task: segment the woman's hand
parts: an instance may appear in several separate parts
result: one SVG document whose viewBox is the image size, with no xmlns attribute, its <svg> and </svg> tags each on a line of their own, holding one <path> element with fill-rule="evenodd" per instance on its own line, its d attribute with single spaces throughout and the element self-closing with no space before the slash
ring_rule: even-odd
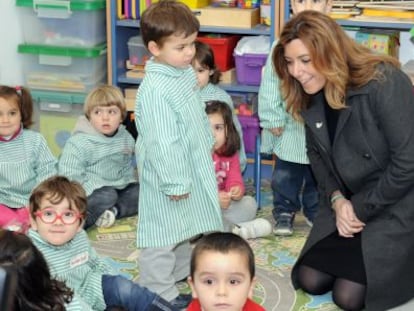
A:
<svg viewBox="0 0 414 311">
<path fill-rule="evenodd" d="M 230 191 L 231 199 L 237 201 L 241 200 L 243 196 L 243 194 L 242 190 L 240 186 L 234 186 L 230 188 Z"/>
<path fill-rule="evenodd" d="M 355 213 L 351 202 L 345 198 L 339 198 L 333 203 L 332 207 L 336 214 L 336 225 L 340 236 L 347 237 L 353 237 L 355 233 L 358 233 L 362 231 L 366 223 L 361 222 L 357 217 Z"/>
<path fill-rule="evenodd" d="M 231 193 L 222 191 L 220 191 L 219 194 L 219 202 L 220 206 L 222 209 L 226 209 L 230 206 L 231 200 Z"/>
<path fill-rule="evenodd" d="M 282 135 L 282 134 L 284 130 L 284 128 L 282 127 L 278 127 L 276 128 L 272 128 L 268 130 L 275 136 L 279 136 Z"/>
</svg>

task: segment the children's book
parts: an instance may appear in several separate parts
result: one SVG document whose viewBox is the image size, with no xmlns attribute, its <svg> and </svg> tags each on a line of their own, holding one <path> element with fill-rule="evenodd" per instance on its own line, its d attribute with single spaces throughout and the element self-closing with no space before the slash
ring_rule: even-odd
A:
<svg viewBox="0 0 414 311">
<path fill-rule="evenodd" d="M 117 15 L 118 19 L 125 19 L 124 2 L 124 0 L 117 0 Z"/>
</svg>

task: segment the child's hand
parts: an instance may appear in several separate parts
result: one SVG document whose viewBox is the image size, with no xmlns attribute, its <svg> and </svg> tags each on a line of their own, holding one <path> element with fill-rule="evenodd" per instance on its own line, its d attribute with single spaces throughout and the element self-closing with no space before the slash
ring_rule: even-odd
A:
<svg viewBox="0 0 414 311">
<path fill-rule="evenodd" d="M 284 128 L 282 127 L 278 127 L 276 128 L 272 128 L 268 130 L 275 136 L 279 136 L 282 135 Z"/>
<path fill-rule="evenodd" d="M 241 200 L 243 196 L 243 194 L 240 186 L 233 186 L 230 190 L 231 199 L 237 201 Z"/>
<path fill-rule="evenodd" d="M 170 200 L 174 201 L 178 201 L 183 199 L 187 199 L 189 197 L 189 193 L 181 195 L 171 195 L 169 196 Z"/>
<path fill-rule="evenodd" d="M 220 191 L 219 194 L 219 200 L 220 206 L 222 209 L 226 209 L 230 206 L 231 200 L 231 194 L 228 192 Z"/>
</svg>

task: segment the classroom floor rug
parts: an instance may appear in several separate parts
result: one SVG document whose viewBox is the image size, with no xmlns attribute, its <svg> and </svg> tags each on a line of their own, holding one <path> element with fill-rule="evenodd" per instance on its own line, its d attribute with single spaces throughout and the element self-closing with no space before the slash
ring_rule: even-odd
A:
<svg viewBox="0 0 414 311">
<path fill-rule="evenodd" d="M 254 300 L 261 304 L 268 311 L 336 311 L 341 310 L 332 303 L 330 293 L 319 296 L 312 296 L 293 289 L 290 279 L 291 269 L 305 241 L 310 229 L 306 223 L 303 216 L 299 214 L 295 219 L 293 237 L 277 237 L 273 235 L 263 238 L 248 240 L 255 253 L 257 282 L 254 293 Z M 115 226 L 108 229 L 94 228 L 89 230 L 88 234 L 97 252 L 105 258 L 118 273 L 132 280 L 137 280 L 139 276 L 137 264 L 139 251 L 136 246 L 136 216 L 117 221 Z M 264 217 L 275 223 L 271 214 L 272 202 L 272 197 L 269 182 L 263 180 L 262 185 L 261 208 L 257 217 Z M 191 292 L 187 282 L 182 282 L 177 285 L 182 293 Z M 247 192 L 253 192 L 253 186 L 247 182 Z"/>
</svg>

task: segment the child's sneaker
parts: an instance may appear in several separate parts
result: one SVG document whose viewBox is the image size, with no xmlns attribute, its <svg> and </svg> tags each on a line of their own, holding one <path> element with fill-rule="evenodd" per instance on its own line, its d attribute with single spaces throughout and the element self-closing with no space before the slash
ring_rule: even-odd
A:
<svg viewBox="0 0 414 311">
<path fill-rule="evenodd" d="M 245 239 L 250 239 L 267 236 L 268 235 L 272 233 L 272 227 L 271 223 L 267 220 L 263 218 L 256 218 L 254 220 L 237 224 L 232 231 L 233 233 L 238 235 Z"/>
<path fill-rule="evenodd" d="M 293 226 L 294 216 L 296 215 L 289 213 L 282 213 L 277 217 L 276 222 L 276 224 L 273 233 L 278 236 L 291 236 L 293 233 Z"/>
<path fill-rule="evenodd" d="M 171 305 L 176 308 L 185 310 L 192 300 L 193 298 L 191 294 L 179 294 L 176 298 L 171 301 L 170 302 Z"/>
<path fill-rule="evenodd" d="M 113 210 L 111 209 L 107 209 L 109 210 L 104 211 L 104 213 L 96 220 L 95 225 L 98 227 L 104 228 L 108 228 L 112 226 L 115 222 L 116 216 Z"/>
</svg>

